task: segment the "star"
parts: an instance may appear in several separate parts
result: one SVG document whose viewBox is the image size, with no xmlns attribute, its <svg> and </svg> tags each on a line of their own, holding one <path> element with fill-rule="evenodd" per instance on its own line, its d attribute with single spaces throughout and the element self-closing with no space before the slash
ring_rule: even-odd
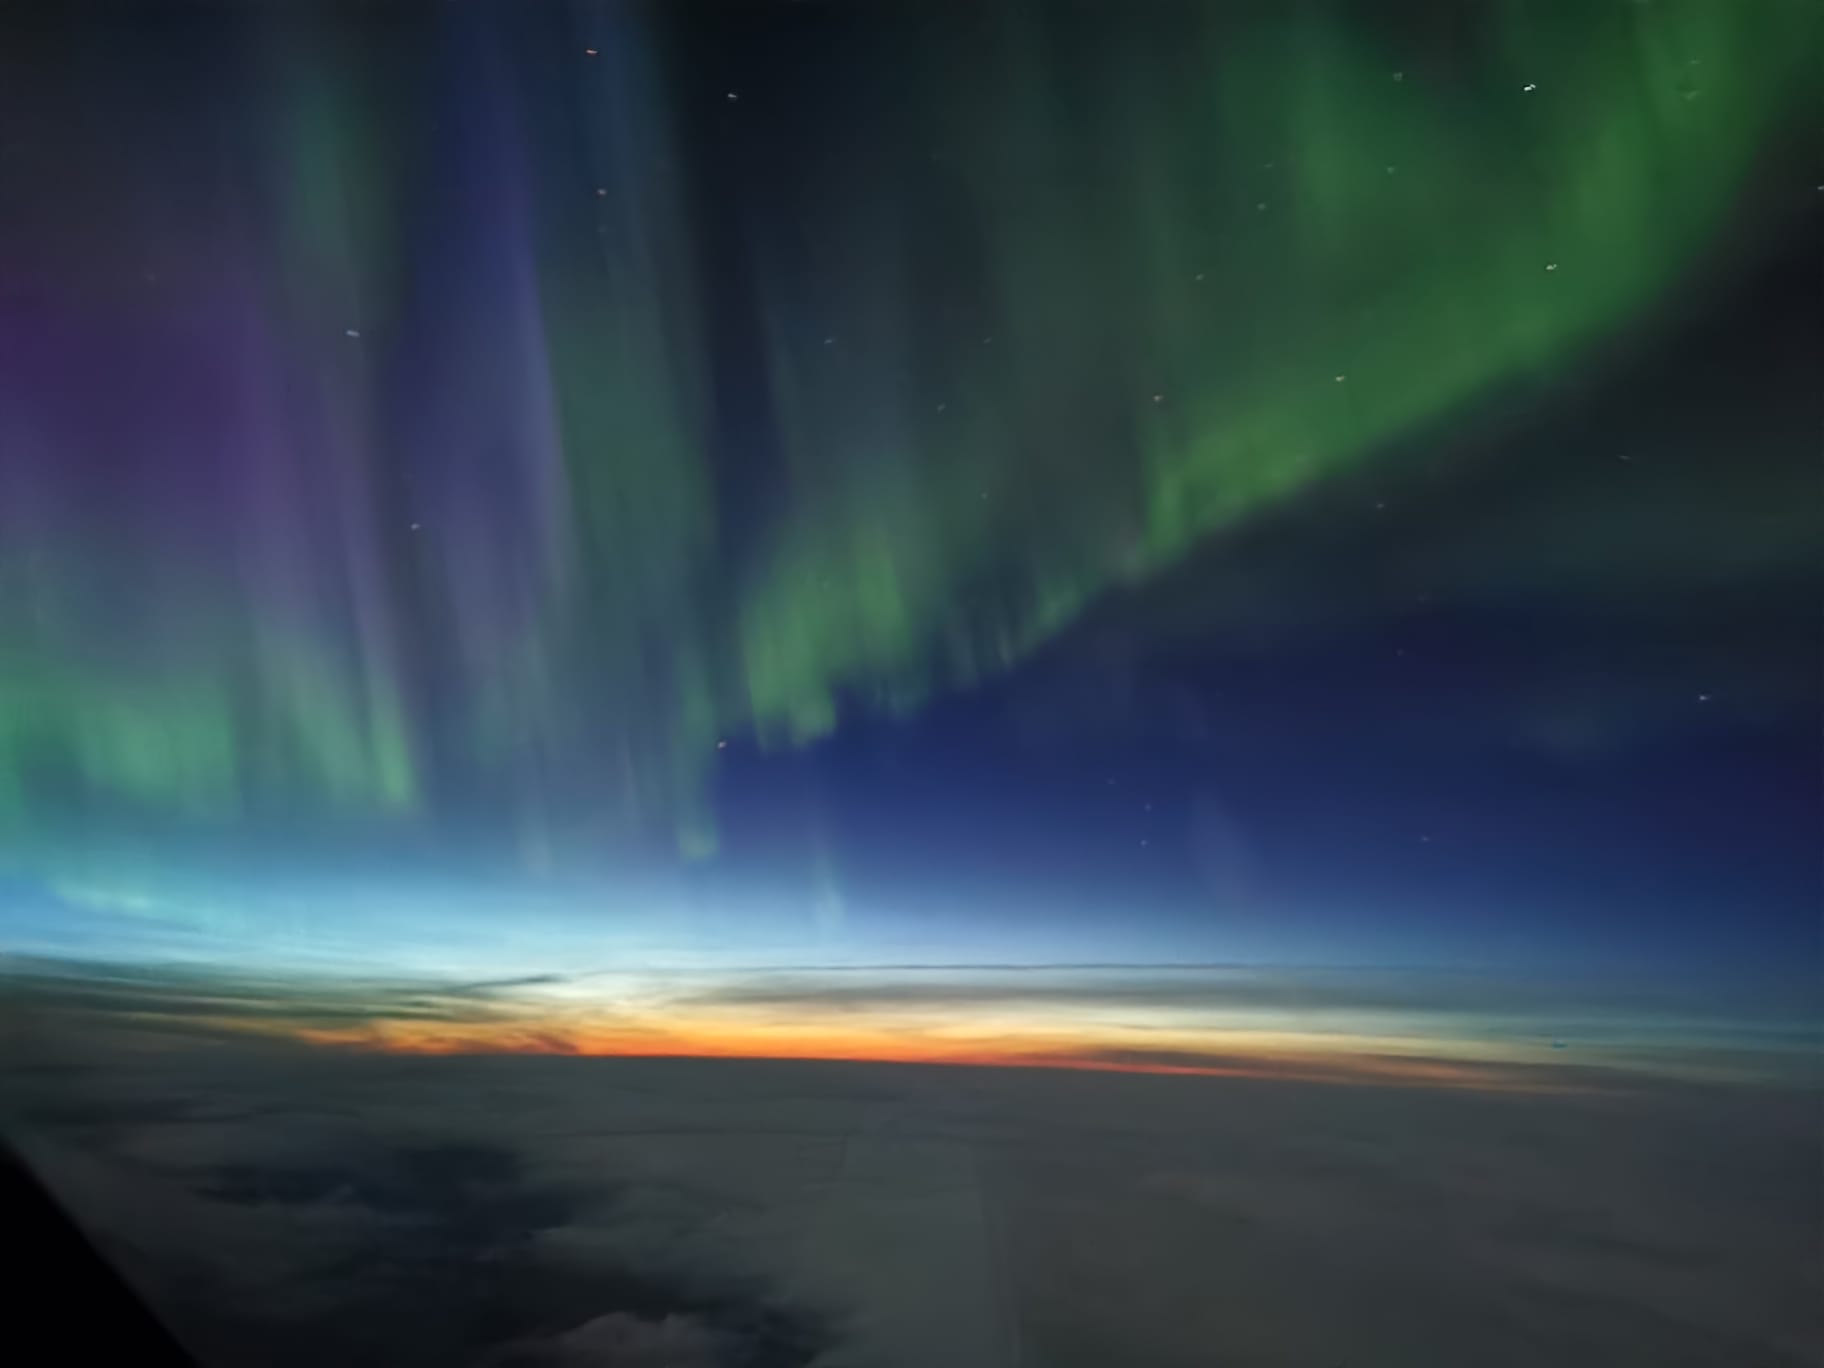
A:
<svg viewBox="0 0 1824 1368">
<path fill-rule="evenodd" d="M 594 190 L 594 196 L 598 198 L 605 198 L 608 192 L 606 188 L 598 186 Z"/>
<path fill-rule="evenodd" d="M 345 336 L 357 339 L 361 336 L 359 330 L 352 327 L 345 329 Z"/>
<path fill-rule="evenodd" d="M 1338 374 L 1334 376 L 1334 383 L 1342 383 L 1346 382 L 1347 378 L 1346 374 Z"/>
<path fill-rule="evenodd" d="M 591 47 L 584 48 L 585 55 L 589 57 L 594 57 L 598 55 L 598 49 Z"/>
<path fill-rule="evenodd" d="M 421 530 L 423 524 L 415 521 L 409 524 L 409 530 L 415 533 Z"/>
<path fill-rule="evenodd" d="M 716 744 L 716 748 L 719 750 L 727 749 L 728 743 L 726 739 L 719 739 Z"/>
<path fill-rule="evenodd" d="M 1548 272 L 1555 272 L 1557 268 L 1557 263 L 1551 262 L 1546 264 L 1544 269 Z"/>
<path fill-rule="evenodd" d="M 726 100 L 729 102 L 738 102 L 739 96 L 738 92 L 730 90 L 726 94 Z"/>
<path fill-rule="evenodd" d="M 1707 692 L 1700 692 L 1697 696 L 1697 700 L 1701 703 L 1707 703 L 1713 700 L 1713 695 Z"/>
<path fill-rule="evenodd" d="M 1523 93 L 1530 93 L 1536 91 L 1537 87 L 1536 83 L 1527 83 L 1523 88 Z"/>
<path fill-rule="evenodd" d="M 1404 71 L 1395 71 L 1392 75 L 1392 79 L 1396 82 L 1403 82 L 1405 75 Z"/>
</svg>

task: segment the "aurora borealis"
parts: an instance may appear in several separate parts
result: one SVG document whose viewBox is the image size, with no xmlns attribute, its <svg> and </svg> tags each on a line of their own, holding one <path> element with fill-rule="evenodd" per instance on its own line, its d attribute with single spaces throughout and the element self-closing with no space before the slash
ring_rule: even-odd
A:
<svg viewBox="0 0 1824 1368">
<path fill-rule="evenodd" d="M 1818 702 L 1804 605 L 1816 584 L 1815 412 L 1794 382 L 1815 333 L 1718 343 L 1815 220 L 1815 6 L 1655 3 L 1151 6 L 1130 21 L 1093 6 L 662 5 L 107 9 L 7 19 L 0 71 L 0 215 L 0 870 L 12 949 L 160 958 L 206 935 L 210 960 L 380 956 L 447 971 L 585 969 L 648 945 L 708 963 L 1126 959 L 1356 961 L 1613 959 L 1649 939 L 1656 889 L 1697 900 L 1666 920 L 1793 944 L 1805 867 L 1792 838 L 1818 804 L 1790 743 Z M 1744 826 L 1656 861 L 1687 814 L 1655 806 L 1690 783 Z M 1072 661 L 1105 658 L 1118 638 L 1123 709 L 1070 702 Z M 1700 394 L 1735 352 L 1764 414 L 1717 414 Z M 1323 914 L 1231 917 L 1237 904 L 1279 901 Z M 1607 856 L 1572 847 L 1607 822 L 1618 833 Z M 1655 944 L 1676 960 L 1708 940 L 1681 932 Z M 1398 857 L 1364 851 L 1383 823 Z M 1325 804 L 1380 794 L 1346 819 Z"/>
</svg>

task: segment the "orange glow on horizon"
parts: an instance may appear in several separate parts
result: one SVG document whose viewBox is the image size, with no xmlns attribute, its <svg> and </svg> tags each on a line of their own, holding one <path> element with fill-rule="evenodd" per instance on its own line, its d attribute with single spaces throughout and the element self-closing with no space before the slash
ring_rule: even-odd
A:
<svg viewBox="0 0 1824 1368">
<path fill-rule="evenodd" d="M 1316 1039 L 1234 1032 L 1213 1040 L 1172 1038 L 1169 1045 L 1141 1051 L 1132 1039 L 1089 1037 L 1052 1032 L 1018 1033 L 990 1040 L 880 1029 L 812 1027 L 769 1023 L 744 1029 L 721 1022 L 677 1022 L 662 1026 L 577 1025 L 520 1020 L 450 1026 L 379 1020 L 354 1028 L 298 1027 L 283 1033 L 309 1045 L 399 1055 L 521 1054 L 633 1059 L 769 1060 L 940 1065 L 986 1068 L 1031 1068 L 1153 1075 L 1263 1079 L 1362 1085 L 1423 1086 L 1509 1092 L 1572 1091 L 1577 1087 L 1561 1073 L 1548 1079 L 1521 1061 L 1448 1056 L 1441 1042 L 1430 1042 L 1433 1053 L 1410 1053 L 1369 1038 L 1324 1044 Z"/>
</svg>

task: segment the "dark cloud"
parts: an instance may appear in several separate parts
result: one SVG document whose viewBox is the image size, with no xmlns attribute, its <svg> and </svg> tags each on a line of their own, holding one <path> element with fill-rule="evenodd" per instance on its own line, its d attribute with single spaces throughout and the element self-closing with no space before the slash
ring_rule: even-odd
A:
<svg viewBox="0 0 1824 1368">
<path fill-rule="evenodd" d="M 334 1026 L 377 1021 L 468 1023 L 499 1020 L 504 1012 L 497 995 L 515 988 L 562 982 L 562 975 L 541 975 L 493 982 L 448 984 L 379 978 L 369 980 L 301 975 L 280 976 L 188 965 L 153 968 L 37 957 L 0 958 L 0 979 L 15 1010 L 125 1018 L 156 1025 L 158 1018 L 172 1018 L 169 1029 L 183 1029 L 182 1022 L 206 1031 L 243 1025 Z"/>
<path fill-rule="evenodd" d="M 1673 983 L 1634 983 L 1565 974 L 1524 976 L 1471 971 L 1322 969 L 1259 969 L 1231 966 L 1073 965 L 1065 966 L 889 966 L 859 970 L 818 969 L 759 971 L 683 982 L 678 998 L 695 1003 L 840 1011 L 878 1008 L 1059 1004 L 1317 1012 L 1471 1013 L 1483 1018 L 1556 1013 L 1568 1017 L 1657 1013 L 1696 1018 L 1790 1019 L 1810 1001 L 1796 984 L 1787 992 L 1758 983 L 1753 994 L 1731 994 L 1708 983 L 1701 992 Z"/>
<path fill-rule="evenodd" d="M 25 1134 L 53 1186 L 205 1364 L 268 1365 L 651 1364 L 791 1368 L 808 1363 L 828 1336 L 814 1317 L 773 1298 L 758 1273 L 689 1258 L 661 1238 L 627 1259 L 561 1239 L 640 1196 L 640 1185 L 608 1172 L 583 1184 L 541 1170 L 536 1150 L 482 1119 L 504 1099 L 412 1088 L 409 1106 L 383 1116 L 371 1107 L 398 1078 L 367 1070 L 351 1091 L 321 1073 L 274 1079 L 258 1054 L 230 1061 L 227 1073 L 196 1057 L 155 1079 L 124 1077 L 58 1104 L 66 1084 L 37 1084 Z"/>
<path fill-rule="evenodd" d="M 1236 1077 L 1400 1086 L 1458 1086 L 1489 1090 L 1568 1092 L 1598 1087 L 1627 1088 L 1633 1080 L 1612 1070 L 1600 1069 L 1568 1074 L 1562 1069 L 1510 1061 L 1476 1062 L 1453 1057 L 1355 1051 L 1336 1058 L 1318 1053 L 1269 1055 L 1178 1049 L 1095 1047 L 1061 1052 L 1053 1059 L 1034 1056 L 1031 1063 L 1052 1062 L 1076 1067 L 1193 1072 Z"/>
<path fill-rule="evenodd" d="M 484 995 L 515 988 L 550 985 L 571 981 L 580 976 L 551 973 L 546 973 L 509 978 L 465 983 L 452 985 L 442 990 L 445 994 L 454 996 L 469 995 Z"/>
<path fill-rule="evenodd" d="M 729 1337 L 690 1318 L 670 1314 L 656 1321 L 618 1313 L 597 1317 L 542 1344 L 510 1347 L 498 1361 L 501 1368 L 718 1368 L 731 1360 Z"/>
</svg>

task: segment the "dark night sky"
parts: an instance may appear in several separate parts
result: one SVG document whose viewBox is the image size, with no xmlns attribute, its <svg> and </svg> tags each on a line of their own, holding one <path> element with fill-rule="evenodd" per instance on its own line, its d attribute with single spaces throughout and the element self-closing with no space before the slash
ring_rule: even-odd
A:
<svg viewBox="0 0 1824 1368">
<path fill-rule="evenodd" d="M 987 902 L 1045 921 L 1060 903 L 1136 904 L 1185 937 L 1190 956 L 1221 955 L 1228 936 L 1302 955 L 1691 967 L 1722 959 L 1763 968 L 1816 954 L 1821 799 L 1815 682 L 1824 676 L 1816 565 L 1742 586 L 1672 589 L 1631 565 L 1628 518 L 1686 524 L 1692 555 L 1728 511 L 1689 503 L 1701 486 L 1732 497 L 1718 459 L 1786 466 L 1796 489 L 1813 477 L 1816 404 L 1808 378 L 1824 364 L 1808 242 L 1793 243 L 1665 326 L 1581 390 L 1497 418 L 1484 433 L 1418 436 L 1406 458 L 1415 470 L 1371 520 L 1361 514 L 1378 490 L 1347 489 L 1203 555 L 1161 583 L 1121 594 L 1008 679 L 904 722 L 861 722 L 794 767 L 790 782 L 875 899 L 960 877 Z M 1622 582 L 1606 590 L 1512 567 L 1467 593 L 1454 572 L 1465 547 L 1500 537 L 1551 560 L 1557 527 L 1583 519 L 1583 501 L 1614 518 L 1612 543 L 1583 552 Z M 777 812 L 779 766 L 758 760 L 729 773 L 730 851 L 762 860 L 816 839 L 798 811 Z M 1250 585 L 1242 630 L 1232 630 L 1232 604 L 1199 598 L 1202 586 L 1239 580 Z M 1759 509 L 1732 512 L 1746 534 Z"/>
<path fill-rule="evenodd" d="M 1818 195 L 1804 60 L 1818 29 L 1810 6 L 1407 6 L 887 7 L 810 3 L 721 7 L 70 8 L 4 20 L 0 164 L 27 193 L 0 206 L 0 845 L 15 947 L 127 954 L 199 926 L 271 953 L 333 923 L 410 962 L 452 886 L 486 886 L 503 925 L 563 924 L 567 946 L 630 931 L 713 957 L 733 942 L 837 959 L 1265 961 L 1729 971 L 1816 965 L 1820 776 Z"/>
</svg>

